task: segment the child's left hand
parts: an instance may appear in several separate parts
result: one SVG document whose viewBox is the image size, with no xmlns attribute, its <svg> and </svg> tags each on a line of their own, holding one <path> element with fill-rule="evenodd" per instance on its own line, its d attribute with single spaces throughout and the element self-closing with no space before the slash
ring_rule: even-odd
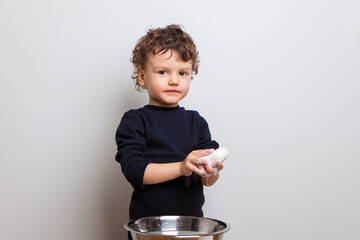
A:
<svg viewBox="0 0 360 240">
<path fill-rule="evenodd" d="M 212 167 L 210 164 L 206 164 L 199 167 L 201 168 L 207 173 L 202 176 L 208 177 L 216 175 L 223 169 L 223 163 L 220 161 L 218 161 L 216 166 Z"/>
<path fill-rule="evenodd" d="M 221 161 L 218 161 L 216 166 L 212 167 L 209 164 L 205 165 L 202 166 L 204 170 L 205 172 L 206 170 L 206 174 L 202 175 L 201 176 L 201 181 L 204 186 L 212 186 L 218 179 L 220 175 L 219 172 L 223 169 L 223 165 Z"/>
</svg>

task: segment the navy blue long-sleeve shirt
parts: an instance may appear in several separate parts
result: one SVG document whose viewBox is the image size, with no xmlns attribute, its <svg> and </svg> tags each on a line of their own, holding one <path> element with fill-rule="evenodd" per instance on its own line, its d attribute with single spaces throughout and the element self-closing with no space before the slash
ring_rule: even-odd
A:
<svg viewBox="0 0 360 240">
<path fill-rule="evenodd" d="M 201 182 L 200 176 L 194 173 L 188 177 L 183 176 L 163 183 L 148 185 L 143 185 L 143 178 L 146 167 L 150 163 L 164 163 L 179 162 L 183 161 L 190 152 L 194 150 L 201 149 L 218 148 L 218 143 L 211 139 L 210 133 L 207 122 L 195 111 L 186 110 L 179 106 L 171 108 L 147 105 L 142 108 L 128 111 L 124 114 L 116 133 L 116 141 L 118 151 L 115 158 L 121 165 L 122 171 L 134 189 L 131 199 L 129 211 L 130 219 L 136 219 L 142 217 L 164 215 L 176 215 L 203 216 L 202 208 L 204 201 L 203 186 Z"/>
</svg>

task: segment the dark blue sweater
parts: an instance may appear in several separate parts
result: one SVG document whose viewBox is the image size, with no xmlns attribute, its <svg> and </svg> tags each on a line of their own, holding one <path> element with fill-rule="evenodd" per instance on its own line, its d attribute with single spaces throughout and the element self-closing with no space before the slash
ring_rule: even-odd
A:
<svg viewBox="0 0 360 240">
<path fill-rule="evenodd" d="M 118 148 L 116 159 L 121 165 L 122 170 L 127 180 L 130 182 L 134 189 L 129 209 L 130 219 L 135 219 L 148 216 L 171 215 L 203 216 L 202 207 L 204 203 L 203 187 L 201 183 L 200 176 L 194 173 L 188 177 L 183 176 L 163 183 L 148 185 L 143 185 L 143 178 L 145 169 L 149 163 L 161 163 L 178 162 L 183 161 L 190 152 L 197 149 L 201 149 L 218 148 L 218 143 L 212 140 L 207 122 L 195 111 L 190 111 L 180 107 L 169 108 L 147 105 L 142 108 L 131 110 L 125 113 L 116 132 L 116 141 Z"/>
</svg>

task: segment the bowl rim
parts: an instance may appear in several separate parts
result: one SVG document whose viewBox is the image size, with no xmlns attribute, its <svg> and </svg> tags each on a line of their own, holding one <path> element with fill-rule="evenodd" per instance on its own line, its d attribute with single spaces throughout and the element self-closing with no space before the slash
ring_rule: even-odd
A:
<svg viewBox="0 0 360 240">
<path fill-rule="evenodd" d="M 218 231 L 211 233 L 197 233 L 193 235 L 175 235 L 177 236 L 170 235 L 168 235 L 172 237 L 191 237 L 210 236 L 222 234 L 230 230 L 231 228 L 229 224 L 223 221 L 212 218 L 206 217 L 189 216 L 181 215 L 163 215 L 159 216 L 151 216 L 139 218 L 128 221 L 123 225 L 125 229 L 131 232 L 140 234 L 144 235 L 155 236 L 168 236 L 166 235 L 153 232 L 142 232 L 138 230 L 132 229 L 129 224 L 134 224 L 136 221 L 149 218 L 159 219 L 166 218 L 170 218 L 168 219 L 175 218 L 183 217 L 187 218 L 204 219 L 214 221 L 222 224 L 225 225 L 225 228 L 219 231 Z"/>
</svg>

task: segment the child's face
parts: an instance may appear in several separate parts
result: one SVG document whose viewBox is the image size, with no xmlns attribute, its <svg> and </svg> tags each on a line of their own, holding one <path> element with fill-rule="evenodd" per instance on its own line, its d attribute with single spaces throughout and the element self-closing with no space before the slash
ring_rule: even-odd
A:
<svg viewBox="0 0 360 240">
<path fill-rule="evenodd" d="M 189 90 L 190 86 L 192 67 L 191 61 L 186 62 L 181 60 L 177 52 L 169 50 L 165 54 L 160 53 L 156 54 L 149 53 L 144 68 L 138 68 L 138 78 L 140 86 L 146 87 L 149 95 L 149 104 L 152 105 L 167 107 L 173 107 L 178 106 L 178 102 L 186 96 Z"/>
</svg>

